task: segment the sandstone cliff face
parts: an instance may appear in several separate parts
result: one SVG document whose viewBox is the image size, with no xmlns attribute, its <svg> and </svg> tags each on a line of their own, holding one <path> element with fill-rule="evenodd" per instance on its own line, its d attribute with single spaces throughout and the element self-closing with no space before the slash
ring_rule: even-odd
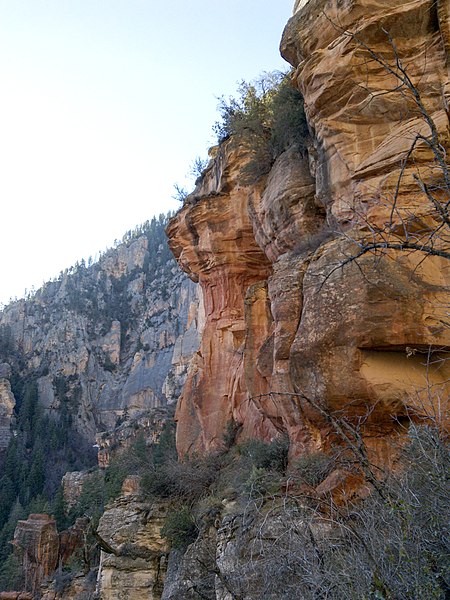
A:
<svg viewBox="0 0 450 600">
<path fill-rule="evenodd" d="M 82 264 L 61 275 L 57 281 L 50 282 L 28 299 L 15 302 L 6 307 L 0 317 L 0 327 L 6 342 L 0 349 L 0 354 L 11 364 L 14 376 L 37 380 L 40 404 L 53 416 L 67 409 L 74 427 L 93 441 L 95 432 L 113 428 L 124 411 L 131 416 L 144 410 L 176 401 L 191 358 L 198 346 L 198 335 L 202 318 L 196 286 L 182 274 L 171 257 L 163 237 L 154 239 L 156 234 L 163 236 L 161 223 L 156 225 L 156 232 L 145 232 L 110 250 L 89 268 Z M 4 383 L 0 397 L 1 427 L 7 431 L 11 400 Z M 4 444 L 8 434 L 3 433 Z"/>
<path fill-rule="evenodd" d="M 15 399 L 12 393 L 9 378 L 11 374 L 11 370 L 8 364 L 4 363 L 0 365 L 0 453 L 7 448 L 11 437 L 11 423 L 13 416 L 15 404 Z"/>
<path fill-rule="evenodd" d="M 99 588 L 101 600 L 160 600 L 163 587 L 167 557 L 169 549 L 166 541 L 162 538 L 160 533 L 168 507 L 162 503 L 151 505 L 140 500 L 133 485 L 127 485 L 128 493 L 109 506 L 101 518 L 98 530 L 103 539 L 115 550 L 114 554 L 102 551 L 99 570 Z"/>
<path fill-rule="evenodd" d="M 370 228 L 396 232 L 401 228 L 406 240 L 411 232 L 433 232 L 439 225 L 435 211 L 419 189 L 416 176 L 422 185 L 434 186 L 445 178 L 424 138 L 419 140 L 411 161 L 402 163 L 418 135 L 430 135 L 429 120 L 435 124 L 440 143 L 449 146 L 448 99 L 448 60 L 445 49 L 448 15 L 434 2 L 385 2 L 380 5 L 363 1 L 339 5 L 325 1 L 311 1 L 297 8 L 284 33 L 280 49 L 295 69 L 294 80 L 304 96 L 308 122 L 313 135 L 316 188 L 315 201 L 326 209 L 328 221 L 339 231 L 351 232 L 349 238 L 357 239 Z M 327 407 L 361 415 L 373 410 L 366 434 L 380 438 L 389 437 L 394 419 L 413 414 L 434 415 L 439 401 L 448 399 L 448 363 L 438 359 L 431 369 L 426 355 L 429 351 L 449 348 L 450 332 L 444 316 L 448 308 L 449 260 L 428 256 L 424 263 L 422 254 L 385 253 L 378 266 L 369 254 L 323 282 L 334 266 L 356 251 L 351 242 L 341 239 L 320 247 L 304 276 L 302 316 L 291 351 L 291 375 L 297 390 L 320 399 Z M 421 101 L 424 117 L 412 90 L 404 86 L 401 94 L 396 91 L 400 81 L 377 60 L 370 60 L 372 51 L 391 66 L 399 56 Z M 437 247 L 447 245 L 446 232 L 436 238 Z M 378 454 L 384 454 L 381 438 L 376 444 Z"/>
<path fill-rule="evenodd" d="M 228 422 L 238 425 L 240 438 L 260 437 L 268 441 L 284 430 L 289 434 L 293 455 L 308 449 L 324 449 L 329 443 L 328 426 L 320 410 L 337 410 L 350 418 L 366 420 L 364 433 L 377 458 L 384 461 L 390 438 L 405 417 L 430 415 L 448 395 L 448 363 L 437 353 L 433 361 L 427 360 L 428 352 L 444 350 L 450 346 L 450 331 L 447 321 L 450 268 L 448 259 L 392 250 L 380 253 L 376 260 L 369 252 L 356 261 L 345 261 L 358 252 L 357 241 L 376 228 L 407 236 L 412 232 L 435 231 L 440 222 L 418 186 L 415 174 L 425 186 L 435 186 L 443 174 L 427 144 L 418 138 L 413 160 L 402 167 L 402 161 L 417 135 L 427 135 L 427 117 L 435 123 L 440 142 L 448 147 L 448 12 L 443 3 L 427 1 L 374 3 L 364 0 L 339 4 L 331 0 L 299 1 L 282 37 L 282 54 L 295 68 L 293 80 L 303 94 L 311 138 L 304 156 L 289 149 L 276 160 L 269 175 L 250 186 L 243 184 L 246 153 L 228 141 L 219 150 L 194 193 L 167 227 L 171 247 L 181 267 L 201 286 L 205 304 L 206 322 L 201 345 L 179 402 L 177 442 L 180 453 L 221 447 Z M 383 29 L 388 31 L 426 110 L 425 118 L 408 89 L 398 92 L 396 77 L 371 57 L 370 51 L 395 65 L 395 49 Z M 444 247 L 448 241 L 443 233 L 436 238 L 436 247 Z"/>
<path fill-rule="evenodd" d="M 26 589 L 34 594 L 39 592 L 40 586 L 44 579 L 52 575 L 57 567 L 59 554 L 59 540 L 55 520 L 45 514 L 33 514 L 25 521 L 19 521 L 14 534 L 14 538 L 13 542 L 16 553 L 20 556 L 25 577 L 25 585 Z"/>
<path fill-rule="evenodd" d="M 206 176 L 195 194 L 199 199 L 183 208 L 168 229 L 171 247 L 182 266 L 201 286 L 205 311 L 205 325 L 201 347 L 195 358 L 177 410 L 178 414 L 177 437 L 184 440 L 183 449 L 205 448 L 210 450 L 222 444 L 222 434 L 233 414 L 246 401 L 242 347 L 245 335 L 244 306 L 245 293 L 249 286 L 267 276 L 269 263 L 255 241 L 247 205 L 249 190 L 237 184 L 242 157 L 241 153 L 225 147 L 219 151 L 212 170 Z M 268 436 L 271 428 L 270 421 L 262 422 L 256 413 L 254 427 L 263 429 Z"/>
<path fill-rule="evenodd" d="M 444 141 L 448 143 L 448 57 L 446 51 L 448 40 L 448 3 L 423 0 L 398 3 L 391 0 L 381 3 L 362 0 L 340 4 L 332 0 L 311 0 L 297 4 L 295 13 L 286 26 L 281 44 L 281 53 L 294 67 L 294 81 L 304 96 L 308 120 L 315 146 L 316 198 L 341 225 L 356 222 L 362 214 L 373 224 L 381 224 L 391 207 L 389 201 L 393 197 L 403 159 L 418 133 L 427 134 L 427 126 L 412 95 L 405 89 L 403 94 L 396 92 L 399 80 L 378 62 L 370 59 L 369 48 L 389 64 L 395 65 L 396 51 L 421 96 L 424 107 L 434 121 Z M 412 182 L 412 174 L 422 165 L 426 182 L 433 177 L 432 154 L 423 142 L 414 162 L 408 163 L 397 203 L 400 218 L 402 209 L 414 209 L 415 218 L 422 216 L 423 207 L 415 206 L 417 185 Z"/>
<path fill-rule="evenodd" d="M 89 520 L 85 518 L 80 518 L 68 529 L 58 533 L 54 518 L 46 514 L 30 514 L 28 519 L 18 521 L 14 534 L 13 544 L 14 552 L 19 559 L 23 575 L 23 583 L 26 591 L 22 592 L 25 598 L 27 593 L 34 597 L 40 597 L 54 577 L 58 567 L 64 567 L 77 550 L 83 548 L 89 524 Z M 49 600 L 54 600 L 57 594 L 49 592 L 43 596 Z M 68 598 L 70 595 L 62 595 Z"/>
</svg>

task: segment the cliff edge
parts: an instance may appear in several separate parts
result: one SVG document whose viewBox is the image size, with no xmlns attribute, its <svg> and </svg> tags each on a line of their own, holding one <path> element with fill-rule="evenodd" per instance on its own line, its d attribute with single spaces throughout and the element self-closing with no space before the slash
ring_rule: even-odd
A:
<svg viewBox="0 0 450 600">
<path fill-rule="evenodd" d="M 309 135 L 302 153 L 290 147 L 273 162 L 270 172 L 249 185 L 244 171 L 249 158 L 246 147 L 229 138 L 219 146 L 198 186 L 168 225 L 169 244 L 180 265 L 202 289 L 206 312 L 206 324 L 199 350 L 177 406 L 177 444 L 180 454 L 222 448 L 227 431 L 232 427 L 240 440 L 255 437 L 268 441 L 287 432 L 293 456 L 332 445 L 328 415 L 332 413 L 363 424 L 364 439 L 378 461 L 389 457 L 390 440 L 401 432 L 404 420 L 429 418 L 448 395 L 449 366 L 444 356 L 450 345 L 450 331 L 446 317 L 450 279 L 448 202 L 449 184 L 446 158 L 449 147 L 448 88 L 448 10 L 445 4 L 426 1 L 377 3 L 361 0 L 343 5 L 330 0 L 299 1 L 282 37 L 281 52 L 293 67 L 292 82 L 303 95 Z"/>
</svg>

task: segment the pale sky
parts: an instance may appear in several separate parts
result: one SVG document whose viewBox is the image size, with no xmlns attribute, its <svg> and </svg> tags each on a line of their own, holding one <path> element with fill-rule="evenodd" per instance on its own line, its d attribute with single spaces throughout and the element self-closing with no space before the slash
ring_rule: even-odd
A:
<svg viewBox="0 0 450 600">
<path fill-rule="evenodd" d="M 180 206 L 172 197 L 174 183 L 189 187 L 185 177 L 195 157 L 206 158 L 207 148 L 215 142 L 211 127 L 217 118 L 217 97 L 233 95 L 240 79 L 251 80 L 264 71 L 287 68 L 278 51 L 283 28 L 292 13 L 293 0 L 57 0 L 0 0 L 0 186 L 1 212 L 0 261 L 1 269 L 0 303 L 37 287 L 77 261 L 114 244 L 125 232 L 155 215 Z"/>
</svg>

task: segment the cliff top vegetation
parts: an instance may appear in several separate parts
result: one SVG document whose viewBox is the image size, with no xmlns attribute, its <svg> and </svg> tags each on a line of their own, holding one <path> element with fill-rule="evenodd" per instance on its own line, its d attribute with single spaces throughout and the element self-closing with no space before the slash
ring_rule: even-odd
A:
<svg viewBox="0 0 450 600">
<path fill-rule="evenodd" d="M 302 94 L 291 85 L 290 74 L 276 71 L 263 73 L 251 82 L 241 81 L 237 89 L 237 96 L 227 98 L 221 96 L 218 108 L 221 118 L 213 127 L 219 143 L 234 135 L 237 142 L 245 145 L 251 150 L 252 158 L 246 169 L 249 182 L 257 180 L 260 176 L 268 172 L 278 156 L 288 148 L 294 146 L 300 151 L 305 151 L 308 132 Z"/>
</svg>

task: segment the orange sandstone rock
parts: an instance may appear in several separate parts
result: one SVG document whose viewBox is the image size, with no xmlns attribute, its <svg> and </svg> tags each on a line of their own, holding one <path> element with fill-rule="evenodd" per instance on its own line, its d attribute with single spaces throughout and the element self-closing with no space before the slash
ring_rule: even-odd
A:
<svg viewBox="0 0 450 600">
<path fill-rule="evenodd" d="M 169 243 L 181 267 L 203 287 L 206 322 L 201 345 L 179 402 L 177 444 L 180 453 L 220 448 L 228 421 L 237 423 L 241 438 L 256 437 L 269 441 L 283 431 L 290 436 L 292 457 L 312 449 L 325 449 L 338 441 L 323 413 L 332 411 L 356 424 L 364 422 L 362 433 L 373 459 L 387 465 L 404 420 L 427 418 L 448 400 L 449 362 L 441 352 L 450 348 L 450 331 L 447 314 L 450 283 L 450 261 L 417 253 L 386 252 L 375 258 L 368 253 L 355 262 L 345 260 L 357 253 L 359 239 L 375 228 L 384 228 L 389 221 L 392 235 L 434 230 L 439 220 L 421 193 L 414 176 L 419 171 L 422 184 L 434 186 L 442 175 L 429 148 L 419 139 L 413 160 L 402 169 L 402 161 L 417 136 L 430 133 L 410 90 L 398 90 L 398 80 L 370 54 L 392 63 L 399 54 L 428 114 L 436 125 L 441 144 L 450 152 L 448 111 L 449 97 L 449 3 L 418 0 L 405 2 L 360 0 L 339 3 L 334 0 L 298 0 L 281 42 L 282 53 L 295 69 L 293 80 L 303 94 L 311 136 L 305 156 L 290 149 L 276 160 L 270 173 L 251 186 L 242 184 L 247 152 L 228 141 L 218 149 L 198 187 L 168 226 Z M 446 243 L 442 232 L 435 245 L 442 247 Z M 429 351 L 435 352 L 432 365 L 428 359 Z M 391 208 L 397 189 L 396 210 Z"/>
<path fill-rule="evenodd" d="M 339 3 L 332 0 L 311 0 L 297 4 L 295 13 L 286 26 L 281 43 L 281 54 L 295 67 L 294 80 L 304 97 L 308 121 L 313 133 L 317 156 L 316 175 L 316 197 L 341 226 L 356 222 L 365 214 L 371 222 L 381 224 L 389 215 L 389 203 L 394 193 L 404 156 L 417 134 L 429 132 L 411 93 L 406 89 L 398 90 L 399 81 L 375 60 L 371 60 L 369 49 L 391 65 L 395 65 L 395 53 L 388 36 L 394 40 L 396 50 L 421 96 L 425 108 L 434 120 L 442 137 L 448 141 L 448 117 L 446 110 L 450 97 L 448 83 L 448 3 L 428 0 L 397 2 L 393 0 L 374 2 L 367 0 Z M 431 168 L 432 152 L 419 142 L 420 148 L 413 164 L 407 166 L 397 205 L 407 214 L 413 200 L 411 192 L 418 190 L 411 175 L 420 164 L 424 180 L 431 181 L 435 174 Z M 416 215 L 424 208 L 419 205 L 413 207 Z"/>
<path fill-rule="evenodd" d="M 249 187 L 240 185 L 241 168 L 245 162 L 245 153 L 229 146 L 220 150 L 211 169 L 194 193 L 192 204 L 187 204 L 170 223 L 168 229 L 169 243 L 181 266 L 201 285 L 205 310 L 205 325 L 200 348 L 189 373 L 177 410 L 177 443 L 181 453 L 197 450 L 213 450 L 223 446 L 223 435 L 229 422 L 248 400 L 244 379 L 243 351 L 246 329 L 244 317 L 244 300 L 247 289 L 256 282 L 266 279 L 270 271 L 270 264 L 255 240 L 248 210 Z M 250 408 L 259 421 L 256 409 Z"/>
<path fill-rule="evenodd" d="M 13 543 L 15 550 L 22 558 L 22 566 L 26 576 L 27 588 L 33 593 L 38 590 L 42 581 L 46 578 L 53 574 L 58 563 L 59 549 L 59 539 L 55 520 L 51 517 L 45 514 L 30 514 L 27 520 L 18 521 L 14 535 Z"/>
</svg>

